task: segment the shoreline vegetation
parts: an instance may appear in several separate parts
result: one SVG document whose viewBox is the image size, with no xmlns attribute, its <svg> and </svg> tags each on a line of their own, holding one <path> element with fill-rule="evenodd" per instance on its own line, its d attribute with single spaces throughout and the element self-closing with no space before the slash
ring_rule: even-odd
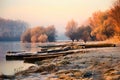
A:
<svg viewBox="0 0 120 80">
<path fill-rule="evenodd" d="M 0 78 L 4 79 L 8 78 L 9 79 L 18 79 L 22 80 L 27 79 L 27 80 L 32 79 L 52 80 L 95 80 L 93 79 L 100 80 L 119 80 L 120 78 L 120 74 L 119 67 L 120 69 L 119 63 L 120 65 L 120 60 L 119 56 L 110 54 L 106 54 L 102 53 L 101 54 L 100 56 L 97 52 L 96 54 L 95 51 L 97 49 L 90 50 L 90 48 L 95 48 L 99 46 L 99 48 L 106 47 L 116 47 L 116 44 L 104 43 L 94 43 L 90 44 L 86 43 L 83 45 L 87 45 L 87 48 L 84 47 L 84 48 L 77 46 L 79 45 L 77 41 L 76 45 L 74 41 L 74 43 L 64 44 L 56 45 L 52 46 L 52 45 L 47 47 L 48 46 L 37 46 L 42 48 L 46 47 L 49 51 L 50 48 L 52 51 L 52 53 L 55 53 L 55 54 L 47 53 L 49 54 L 44 54 L 38 53 L 42 55 L 41 57 L 39 56 L 38 58 L 43 58 L 42 60 L 38 60 L 31 62 L 37 65 L 39 66 L 32 66 L 27 69 L 28 70 L 21 71 L 17 73 L 14 74 L 16 75 L 3 75 L 1 74 Z M 63 54 L 58 54 L 56 51 L 54 52 L 54 50 L 59 49 L 57 48 L 62 46 L 64 49 L 67 45 L 67 48 L 68 53 L 64 51 L 63 50 Z M 72 47 L 73 48 L 72 51 L 68 47 Z M 28 61 L 32 61 L 32 59 L 28 59 Z M 36 57 L 38 56 L 33 56 Z M 23 50 L 22 52 L 24 52 Z M 60 52 L 62 53 L 62 51 Z M 15 53 L 17 53 L 16 51 Z M 95 56 L 94 54 L 95 52 Z M 30 77 L 31 76 L 33 77 Z"/>
<path fill-rule="evenodd" d="M 113 4 L 112 7 L 105 11 L 98 11 L 94 13 L 91 17 L 89 17 L 85 24 L 81 25 L 72 19 L 66 25 L 65 30 L 65 34 L 71 41 L 72 39 L 72 43 L 59 45 L 40 46 L 36 46 L 42 49 L 39 50 L 41 51 L 36 51 L 36 53 L 22 52 L 18 52 L 10 51 L 6 54 L 6 58 L 10 58 L 12 59 L 16 58 L 18 59 L 20 58 L 27 62 L 36 64 L 38 66 L 31 66 L 26 70 L 15 73 L 15 75 L 7 75 L 0 73 L 0 79 L 7 79 L 28 80 L 32 79 L 33 80 L 81 80 L 120 80 L 120 56 L 119 47 L 116 46 L 118 46 L 117 41 L 120 41 L 120 0 L 116 0 Z M 43 26 L 39 26 L 31 28 L 27 27 L 29 25 L 28 24 L 22 21 L 18 21 L 8 20 L 1 18 L 0 19 L 1 30 L 0 33 L 0 40 L 6 40 L 6 39 L 10 40 L 15 39 L 20 40 L 21 38 L 21 42 L 26 43 L 41 43 L 52 42 L 56 44 L 57 31 L 54 25 L 50 25 L 45 27 Z M 94 42 L 90 45 L 87 41 L 109 41 L 113 43 L 106 43 L 108 42 L 102 43 L 98 43 L 94 44 Z M 119 50 L 117 51 L 119 52 L 112 53 L 111 48 Z M 81 40 L 83 40 L 84 44 L 79 44 L 80 39 Z M 100 48 L 104 48 L 106 51 L 105 53 L 103 49 Z"/>
</svg>

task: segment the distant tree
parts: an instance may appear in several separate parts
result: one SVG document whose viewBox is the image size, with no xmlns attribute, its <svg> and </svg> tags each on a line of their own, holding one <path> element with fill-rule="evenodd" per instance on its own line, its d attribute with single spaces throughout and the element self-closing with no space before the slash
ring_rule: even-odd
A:
<svg viewBox="0 0 120 80">
<path fill-rule="evenodd" d="M 47 42 L 48 38 L 49 37 L 45 34 L 43 34 L 38 37 L 38 41 L 43 43 L 46 42 Z"/>
<path fill-rule="evenodd" d="M 13 41 L 20 40 L 20 38 L 21 34 L 25 31 L 28 26 L 29 25 L 25 22 L 18 20 L 12 20 L 8 19 L 0 18 L 0 41 Z"/>
<path fill-rule="evenodd" d="M 31 42 L 31 29 L 30 28 L 26 30 L 21 36 L 21 41 L 24 42 Z"/>
<path fill-rule="evenodd" d="M 38 39 L 36 35 L 32 35 L 34 36 L 31 36 L 31 42 L 34 43 L 38 42 Z"/>
<path fill-rule="evenodd" d="M 91 34 L 90 36 L 91 32 L 91 27 L 87 26 L 81 26 L 79 27 L 78 27 L 76 36 L 77 35 L 76 39 L 77 38 L 78 40 L 81 39 L 85 42 L 89 40 L 91 40 Z"/>
<path fill-rule="evenodd" d="M 76 36 L 77 26 L 77 22 L 76 22 L 73 20 L 72 20 L 68 22 L 66 28 L 66 33 L 65 31 L 66 36 L 72 40 L 73 42 L 76 38 L 75 34 Z"/>
<path fill-rule="evenodd" d="M 56 30 L 54 26 L 55 25 L 51 25 L 49 26 L 44 30 L 46 30 L 46 34 L 48 37 L 48 41 L 50 42 L 54 42 L 56 39 Z"/>
<path fill-rule="evenodd" d="M 39 37 L 40 35 L 45 33 L 45 28 L 41 26 L 39 26 L 31 28 L 31 36 L 34 36 Z M 38 41 L 38 40 L 37 39 L 37 41 Z"/>
<path fill-rule="evenodd" d="M 30 42 L 34 43 L 39 42 L 43 42 L 41 43 L 45 42 L 50 41 L 48 42 L 55 41 L 56 33 L 56 28 L 55 30 L 54 26 L 49 26 L 46 28 L 45 28 L 41 26 L 38 26 L 27 30 L 22 34 L 21 39 L 22 42 Z"/>
</svg>

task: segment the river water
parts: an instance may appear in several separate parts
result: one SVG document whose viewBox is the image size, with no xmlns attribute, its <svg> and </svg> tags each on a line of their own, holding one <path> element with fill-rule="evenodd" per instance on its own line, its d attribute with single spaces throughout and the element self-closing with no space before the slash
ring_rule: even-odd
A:
<svg viewBox="0 0 120 80">
<path fill-rule="evenodd" d="M 0 73 L 8 75 L 13 75 L 17 72 L 28 68 L 30 66 L 34 64 L 23 63 L 25 62 L 21 61 L 17 60 L 19 61 L 6 61 L 5 56 L 6 52 L 9 51 L 25 51 L 34 52 L 39 50 L 41 49 L 37 46 L 40 45 L 52 45 L 55 43 L 42 43 L 44 44 L 38 43 L 33 43 L 35 44 L 29 43 L 14 42 L 0 42 Z M 108 53 L 110 53 L 114 55 L 114 54 L 116 55 L 117 53 L 117 56 L 120 56 L 120 46 L 119 43 L 117 47 L 112 47 L 108 48 L 110 47 L 104 48 L 94 48 L 89 50 L 95 50 L 95 54 L 91 54 L 94 55 L 96 55 L 97 52 L 97 55 L 101 55 L 99 54 L 106 55 Z M 87 42 L 90 43 L 92 42 Z M 96 43 L 98 42 L 93 42 Z"/>
<path fill-rule="evenodd" d="M 8 51 L 22 51 L 35 52 L 40 50 L 40 46 L 39 48 L 38 45 L 53 45 L 53 43 L 28 43 L 14 42 L 0 42 L 0 74 L 10 75 L 14 75 L 16 72 L 27 69 L 29 66 L 34 65 L 32 64 L 25 63 L 21 60 L 22 61 L 18 60 L 14 60 L 10 61 L 6 60 L 5 56 Z"/>
<path fill-rule="evenodd" d="M 33 44 L 28 43 L 24 44 L 26 43 L 14 42 L 0 42 L 0 72 L 1 74 L 10 75 L 14 75 L 16 72 L 24 70 L 28 68 L 28 67 L 34 65 L 32 64 L 25 63 L 21 60 L 20 62 L 20 60 L 14 61 L 15 60 L 9 61 L 7 61 L 5 57 L 5 56 L 8 50 L 9 51 L 30 51 L 31 52 L 36 50 L 34 49 L 38 49 L 36 47 L 36 43 L 35 45 Z"/>
</svg>

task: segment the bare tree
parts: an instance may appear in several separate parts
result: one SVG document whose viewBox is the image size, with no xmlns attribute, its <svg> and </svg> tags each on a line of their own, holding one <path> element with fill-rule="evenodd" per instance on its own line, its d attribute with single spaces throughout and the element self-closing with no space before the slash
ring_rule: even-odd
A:
<svg viewBox="0 0 120 80">
<path fill-rule="evenodd" d="M 76 36 L 75 36 L 77 28 L 77 22 L 76 22 L 73 20 L 72 20 L 68 22 L 66 28 L 66 33 L 65 31 L 66 36 L 72 40 L 73 42 L 76 38 Z"/>
<path fill-rule="evenodd" d="M 48 41 L 50 42 L 54 42 L 56 39 L 56 30 L 54 26 L 55 25 L 51 25 L 49 26 L 44 30 L 46 30 L 46 34 L 48 37 Z"/>
<path fill-rule="evenodd" d="M 81 26 L 79 27 L 78 27 L 76 36 L 77 34 L 77 37 L 75 38 L 80 39 L 81 39 L 85 42 L 89 40 L 91 40 L 91 36 L 90 35 L 91 31 L 91 27 L 89 26 Z"/>
</svg>

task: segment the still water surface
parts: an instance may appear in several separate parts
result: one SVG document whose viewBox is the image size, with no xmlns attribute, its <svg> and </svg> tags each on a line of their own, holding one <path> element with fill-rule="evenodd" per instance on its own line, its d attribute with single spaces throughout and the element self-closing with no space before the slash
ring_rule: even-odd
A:
<svg viewBox="0 0 120 80">
<path fill-rule="evenodd" d="M 40 50 L 40 46 L 39 48 L 38 45 L 53 45 L 53 43 L 41 43 L 43 44 L 39 43 L 28 43 L 14 42 L 0 42 L 0 74 L 3 73 L 1 74 L 12 75 L 19 71 L 26 69 L 30 66 L 34 64 L 23 63 L 25 62 L 19 60 L 15 61 L 17 60 L 13 61 L 7 61 L 5 57 L 5 55 L 7 52 L 8 51 L 22 51 L 35 52 L 39 50 Z"/>
<path fill-rule="evenodd" d="M 22 61 L 17 60 L 19 61 L 7 61 L 5 57 L 5 55 L 7 52 L 8 51 L 35 51 L 36 48 L 37 50 L 36 45 L 33 44 L 31 45 L 30 43 L 25 44 L 18 42 L 0 42 L 0 73 L 8 75 L 12 75 L 19 71 L 27 69 L 29 66 L 34 65 L 32 64 L 25 63 Z M 32 46 L 32 48 L 30 47 Z"/>
</svg>

